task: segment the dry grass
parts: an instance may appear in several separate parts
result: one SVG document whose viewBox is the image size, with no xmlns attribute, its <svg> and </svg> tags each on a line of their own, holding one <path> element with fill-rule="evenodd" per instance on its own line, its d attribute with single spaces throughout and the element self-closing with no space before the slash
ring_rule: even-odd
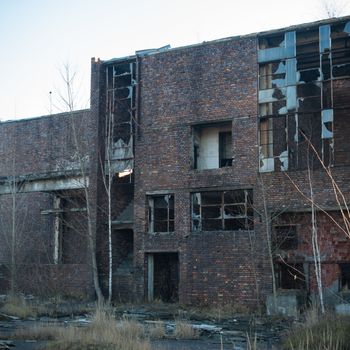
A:
<svg viewBox="0 0 350 350">
<path fill-rule="evenodd" d="M 350 317 L 338 316 L 330 314 L 319 316 L 312 310 L 309 315 L 307 315 L 305 323 L 297 326 L 290 331 L 284 345 L 284 349 L 299 350 L 317 350 L 321 349 L 326 350 L 350 350 Z"/>
<path fill-rule="evenodd" d="M 191 324 L 185 321 L 181 320 L 177 320 L 176 322 L 175 320 L 175 328 L 174 330 L 173 337 L 177 339 L 197 339 L 199 336 L 199 331 L 194 329 Z"/>
<path fill-rule="evenodd" d="M 250 335 L 247 332 L 247 350 L 256 350 L 258 349 L 257 340 L 257 335 L 255 332 L 254 336 Z"/>
<path fill-rule="evenodd" d="M 166 331 L 165 330 L 165 326 L 163 322 L 162 321 L 158 321 L 158 322 L 151 325 L 149 329 L 149 334 L 150 338 L 155 339 L 162 339 L 167 337 Z"/>
<path fill-rule="evenodd" d="M 20 331 L 15 334 L 15 338 L 42 340 L 54 340 L 47 345 L 46 349 L 55 350 L 80 350 L 84 349 L 93 350 L 151 350 L 149 342 L 145 337 L 144 329 L 140 324 L 134 321 L 124 320 L 118 324 L 110 310 L 97 309 L 90 324 L 85 327 L 52 325 L 44 325 L 30 329 Z"/>
<path fill-rule="evenodd" d="M 1 307 L 0 311 L 5 314 L 18 317 L 22 319 L 24 319 L 30 317 L 37 317 L 39 311 L 38 308 L 35 308 L 28 303 L 22 296 L 9 296 L 6 300 L 3 306 Z"/>
<path fill-rule="evenodd" d="M 60 335 L 68 328 L 61 325 L 55 324 L 39 324 L 41 325 L 36 325 L 28 329 L 19 329 L 14 332 L 11 336 L 11 338 L 19 340 L 52 340 L 59 339 Z"/>
<path fill-rule="evenodd" d="M 211 319 L 219 322 L 226 319 L 239 315 L 246 315 L 250 313 L 250 310 L 246 306 L 237 304 L 228 303 L 224 304 L 217 305 L 207 306 L 191 308 L 188 310 L 188 314 L 189 314 L 191 318 L 207 319 Z"/>
</svg>

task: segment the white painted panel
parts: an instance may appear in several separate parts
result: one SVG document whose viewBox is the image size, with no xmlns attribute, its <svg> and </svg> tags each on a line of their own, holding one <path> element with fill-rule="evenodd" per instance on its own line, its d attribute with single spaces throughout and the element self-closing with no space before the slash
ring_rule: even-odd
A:
<svg viewBox="0 0 350 350">
<path fill-rule="evenodd" d="M 212 127 L 208 128 L 203 128 L 201 132 L 200 146 L 199 169 L 213 169 L 219 167 L 219 128 Z"/>
</svg>

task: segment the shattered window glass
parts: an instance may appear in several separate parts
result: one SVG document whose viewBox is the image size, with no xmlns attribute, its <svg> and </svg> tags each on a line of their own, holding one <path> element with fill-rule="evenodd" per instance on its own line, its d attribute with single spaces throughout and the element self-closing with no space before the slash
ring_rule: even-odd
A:
<svg viewBox="0 0 350 350">
<path fill-rule="evenodd" d="M 263 172 L 297 170 L 302 170 L 308 167 L 321 167 L 321 162 L 312 161 L 317 156 L 326 166 L 345 163 L 350 164 L 349 147 L 346 141 L 347 117 L 350 111 L 350 21 L 339 21 L 332 24 L 322 24 L 296 30 L 260 36 L 258 53 L 259 73 L 258 81 L 259 91 L 258 95 L 259 111 L 259 171 Z M 307 157 L 308 150 L 304 141 L 313 145 L 314 157 Z M 309 125 L 312 120 L 312 130 L 304 129 L 304 125 Z M 303 138 L 298 136 L 304 134 Z"/>
</svg>

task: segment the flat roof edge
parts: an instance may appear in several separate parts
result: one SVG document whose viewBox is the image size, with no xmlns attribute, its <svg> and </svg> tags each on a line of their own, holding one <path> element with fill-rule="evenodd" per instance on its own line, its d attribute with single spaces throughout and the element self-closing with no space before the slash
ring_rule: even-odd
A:
<svg viewBox="0 0 350 350">
<path fill-rule="evenodd" d="M 137 50 L 134 55 L 127 56 L 118 58 L 114 58 L 109 60 L 101 61 L 104 64 L 109 64 L 121 62 L 130 60 L 135 59 L 138 57 L 144 57 L 167 53 L 176 51 L 185 50 L 202 46 L 207 45 L 218 43 L 225 42 L 232 40 L 237 40 L 245 38 L 262 36 L 269 35 L 276 33 L 294 30 L 299 29 L 304 29 L 322 24 L 330 24 L 338 22 L 350 20 L 350 15 L 347 16 L 328 18 L 315 21 L 292 25 L 285 27 L 273 29 L 265 31 L 256 32 L 245 34 L 226 37 L 207 41 L 204 41 L 200 43 L 185 45 L 181 46 L 158 51 L 157 49 L 141 50 Z M 137 54 L 143 51 L 150 51 L 145 55 Z"/>
<path fill-rule="evenodd" d="M 1 121 L 0 119 L 0 125 L 4 124 L 15 123 L 23 122 L 27 122 L 45 119 L 55 117 L 60 117 L 68 116 L 74 114 L 78 114 L 83 113 L 90 112 L 91 109 L 89 108 L 90 109 L 85 109 L 77 110 L 70 112 L 64 112 L 47 115 L 33 117 L 16 119 L 12 119 Z"/>
</svg>

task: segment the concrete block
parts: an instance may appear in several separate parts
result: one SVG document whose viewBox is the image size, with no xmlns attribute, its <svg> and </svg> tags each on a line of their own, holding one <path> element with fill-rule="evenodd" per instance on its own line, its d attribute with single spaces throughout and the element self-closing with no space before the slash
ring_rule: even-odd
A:
<svg viewBox="0 0 350 350">
<path fill-rule="evenodd" d="M 274 298 L 272 294 L 268 295 L 266 303 L 267 311 L 267 315 L 275 315 L 277 314 L 287 316 L 296 317 L 300 314 L 300 310 L 306 303 L 306 291 L 298 290 L 287 290 L 285 291 L 281 291 L 277 293 L 276 300 L 276 307 L 274 304 Z"/>
<path fill-rule="evenodd" d="M 339 305 L 335 305 L 335 310 L 336 314 L 343 315 L 350 315 L 350 304 L 337 304 Z"/>
</svg>

